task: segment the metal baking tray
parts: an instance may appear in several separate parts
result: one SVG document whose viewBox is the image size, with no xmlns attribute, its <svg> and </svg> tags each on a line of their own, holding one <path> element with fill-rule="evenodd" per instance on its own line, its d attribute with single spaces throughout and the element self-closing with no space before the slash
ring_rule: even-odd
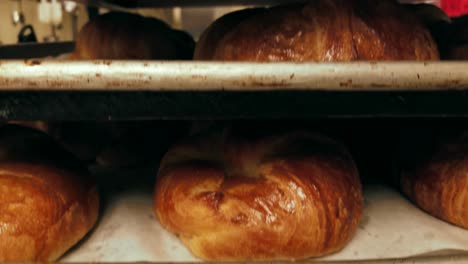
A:
<svg viewBox="0 0 468 264">
<path fill-rule="evenodd" d="M 68 119 L 72 120 L 166 118 L 172 119 L 215 118 L 260 118 L 325 117 L 411 116 L 468 116 L 468 62 L 391 62 L 319 63 L 227 63 L 201 62 L 125 61 L 1 60 L 0 65 L 0 119 Z"/>
<path fill-rule="evenodd" d="M 37 60 L 0 61 L 0 90 L 37 90 L 56 91 L 60 90 L 101 91 L 259 91 L 270 91 L 274 90 L 291 91 L 297 90 L 308 91 L 387 91 L 405 90 L 410 91 L 427 91 L 458 90 L 468 88 L 468 62 L 366 62 L 344 63 L 243 63 L 209 62 L 125 61 L 85 61 Z"/>
</svg>

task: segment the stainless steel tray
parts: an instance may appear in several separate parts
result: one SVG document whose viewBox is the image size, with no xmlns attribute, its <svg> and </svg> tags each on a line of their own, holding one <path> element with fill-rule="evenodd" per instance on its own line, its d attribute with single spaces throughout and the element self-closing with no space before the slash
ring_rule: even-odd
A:
<svg viewBox="0 0 468 264">
<path fill-rule="evenodd" d="M 393 63 L 373 62 L 341 63 L 280 63 L 274 64 L 190 62 L 136 61 L 80 61 L 38 60 L 12 61 L 0 60 L 0 119 L 44 119 L 65 120 L 140 119 L 201 119 L 269 118 L 354 117 L 373 117 L 468 116 L 468 62 L 397 62 Z"/>
<path fill-rule="evenodd" d="M 330 91 L 425 91 L 458 90 L 468 88 L 468 62 L 392 62 L 318 63 L 232 63 L 197 62 L 132 61 L 51 61 L 28 60 L 24 61 L 0 61 L 0 90 L 40 90 L 55 91 L 59 90 L 102 91 L 261 91 L 283 90 Z"/>
</svg>

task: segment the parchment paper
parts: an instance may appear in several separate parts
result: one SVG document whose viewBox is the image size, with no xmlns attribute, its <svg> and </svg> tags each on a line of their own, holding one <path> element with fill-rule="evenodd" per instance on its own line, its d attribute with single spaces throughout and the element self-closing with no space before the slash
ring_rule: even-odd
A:
<svg viewBox="0 0 468 264">
<path fill-rule="evenodd" d="M 369 260 L 399 258 L 429 254 L 437 255 L 449 252 L 468 251 L 468 231 L 454 226 L 437 219 L 420 210 L 409 202 L 398 192 L 388 187 L 380 185 L 364 186 L 365 202 L 365 207 L 363 219 L 355 236 L 345 249 L 340 252 L 317 260 L 326 261 Z M 61 260 L 64 262 L 136 262 L 140 261 L 157 262 L 190 262 L 199 260 L 191 255 L 178 238 L 165 230 L 159 224 L 153 213 L 151 192 L 149 187 L 147 191 L 137 190 L 124 191 L 110 196 L 104 207 L 102 217 L 95 229 L 88 237 L 73 249 Z"/>
</svg>

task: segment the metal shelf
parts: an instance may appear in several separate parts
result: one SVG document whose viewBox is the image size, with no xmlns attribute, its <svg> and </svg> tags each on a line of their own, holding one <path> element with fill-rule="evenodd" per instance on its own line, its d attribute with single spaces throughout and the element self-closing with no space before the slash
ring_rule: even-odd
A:
<svg viewBox="0 0 468 264">
<path fill-rule="evenodd" d="M 364 62 L 342 63 L 244 63 L 222 62 L 180 61 L 89 61 L 35 60 L 0 60 L 0 90 L 18 91 L 25 90 L 58 91 L 125 91 L 129 92 L 142 91 L 160 92 L 165 91 L 204 91 L 208 92 L 235 91 L 249 92 L 254 91 L 371 91 L 435 91 L 462 90 L 468 87 L 468 62 Z"/>
<path fill-rule="evenodd" d="M 355 63 L 281 63 L 277 64 L 188 62 L 136 61 L 51 61 L 27 60 L 23 61 L 0 61 L 0 119 L 15 119 L 32 120 L 37 119 L 60 120 L 154 119 L 189 119 L 274 118 L 339 117 L 364 117 L 387 116 L 395 117 L 434 116 L 468 116 L 468 62 L 445 62 L 423 63 L 416 62 L 384 63 L 361 62 Z"/>
</svg>

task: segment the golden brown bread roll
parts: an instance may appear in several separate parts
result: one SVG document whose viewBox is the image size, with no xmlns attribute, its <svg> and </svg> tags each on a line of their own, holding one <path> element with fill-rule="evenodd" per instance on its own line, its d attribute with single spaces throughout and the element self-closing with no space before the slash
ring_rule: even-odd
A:
<svg viewBox="0 0 468 264">
<path fill-rule="evenodd" d="M 162 160 L 154 193 L 155 213 L 164 227 L 177 234 L 194 255 L 206 260 L 219 261 L 230 261 L 291 260 L 325 255 L 342 249 L 355 233 L 362 214 L 363 198 L 357 169 L 347 151 L 339 144 L 328 138 L 304 132 L 290 133 L 265 136 L 261 133 L 252 137 L 253 131 L 247 133 L 229 132 L 205 136 L 196 136 L 173 147 Z"/>
<path fill-rule="evenodd" d="M 52 261 L 56 260 L 82 238 L 92 227 L 97 220 L 99 203 L 98 195 L 95 183 L 91 180 L 89 174 L 73 156 L 63 150 L 43 133 L 27 128 L 8 125 L 0 128 L 0 262 L 47 261 Z"/>
<path fill-rule="evenodd" d="M 251 8 L 232 12 L 227 14 L 223 16 L 218 19 L 213 23 L 203 32 L 198 41 L 195 49 L 194 56 L 195 59 L 208 59 L 212 58 L 219 41 L 233 28 L 239 24 L 244 20 L 254 15 L 265 11 L 265 8 Z"/>
<path fill-rule="evenodd" d="M 221 21 L 228 21 L 225 29 L 219 30 L 225 35 L 221 38 L 208 35 L 220 32 L 209 28 L 198 45 L 195 59 L 211 60 L 252 61 L 266 62 L 271 61 L 343 61 L 366 60 L 435 60 L 439 58 L 437 47 L 429 32 L 415 16 L 405 8 L 392 0 L 320 0 L 297 4 L 293 4 L 275 7 L 265 10 L 258 10 L 252 14 L 247 15 L 243 21 L 231 24 L 231 19 L 221 18 Z M 201 52 L 206 49 L 206 44 L 213 52 Z M 210 42 L 203 39 L 214 39 L 219 41 Z M 215 28 L 222 27 L 215 24 Z"/>
<path fill-rule="evenodd" d="M 425 134 L 419 134 L 419 137 L 427 137 L 427 139 L 417 139 L 412 141 L 413 147 L 405 149 L 405 155 L 409 157 L 405 162 L 401 164 L 402 168 L 400 182 L 403 193 L 407 195 L 411 201 L 428 213 L 436 217 L 461 227 L 468 228 L 468 144 L 468 132 L 460 136 L 456 137 L 450 136 L 422 136 Z M 432 130 L 427 130 L 422 133 L 427 133 Z"/>
<path fill-rule="evenodd" d="M 71 58 L 76 59 L 153 59 L 166 60 L 183 59 L 191 59 L 193 54 L 194 42 L 191 36 L 184 32 L 172 29 L 165 23 L 155 18 L 144 17 L 136 14 L 112 12 L 100 16 L 86 24 L 81 30 L 77 38 L 76 45 L 76 49 Z"/>
</svg>

